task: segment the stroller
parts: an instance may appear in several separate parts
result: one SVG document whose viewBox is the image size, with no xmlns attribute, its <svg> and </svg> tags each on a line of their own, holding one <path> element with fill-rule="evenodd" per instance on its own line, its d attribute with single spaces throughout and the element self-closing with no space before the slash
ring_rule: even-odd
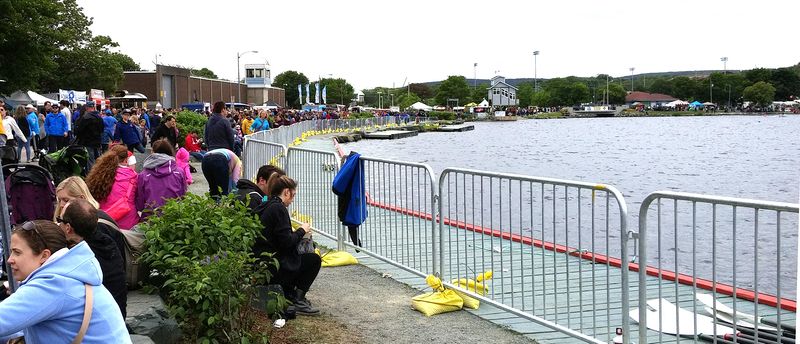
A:
<svg viewBox="0 0 800 344">
<path fill-rule="evenodd" d="M 11 215 L 10 219 L 12 224 L 20 224 L 26 221 L 39 219 L 46 220 L 52 220 L 54 216 L 56 195 L 51 173 L 39 166 L 28 164 L 11 164 L 2 167 L 13 172 L 7 175 L 5 181 L 6 193 L 9 209 Z"/>
<path fill-rule="evenodd" d="M 39 166 L 50 172 L 56 186 L 65 179 L 71 176 L 78 176 L 85 177 L 87 173 L 86 169 L 88 158 L 88 152 L 84 146 L 71 145 L 54 152 L 43 156 L 39 161 Z"/>
<path fill-rule="evenodd" d="M 11 173 L 11 169 L 6 169 L 5 166 L 19 163 L 19 158 L 17 154 L 16 147 L 7 145 L 0 147 L 0 162 L 4 168 L 3 169 L 3 175 L 7 176 Z"/>
</svg>

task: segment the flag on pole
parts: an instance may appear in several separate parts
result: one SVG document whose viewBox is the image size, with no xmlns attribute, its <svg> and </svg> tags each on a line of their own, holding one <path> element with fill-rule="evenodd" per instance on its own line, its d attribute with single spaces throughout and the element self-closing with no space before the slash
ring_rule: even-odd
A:
<svg viewBox="0 0 800 344">
<path fill-rule="evenodd" d="M 306 87 L 306 102 L 307 104 L 310 103 L 310 92 L 309 90 L 310 84 L 307 84 Z"/>
<path fill-rule="evenodd" d="M 322 90 L 322 102 L 323 104 L 327 104 L 326 98 L 327 94 L 326 90 L 327 88 L 327 86 L 324 86 Z"/>
<path fill-rule="evenodd" d="M 302 104 L 302 98 L 303 100 L 302 93 L 302 88 L 301 84 L 298 84 L 298 102 Z"/>
<path fill-rule="evenodd" d="M 315 83 L 315 103 L 319 104 L 320 102 L 320 87 L 319 83 Z"/>
</svg>

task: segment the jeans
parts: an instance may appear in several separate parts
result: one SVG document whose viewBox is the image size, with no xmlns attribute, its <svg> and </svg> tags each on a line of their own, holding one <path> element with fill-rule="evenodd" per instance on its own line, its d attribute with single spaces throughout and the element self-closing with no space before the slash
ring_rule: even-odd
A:
<svg viewBox="0 0 800 344">
<path fill-rule="evenodd" d="M 22 158 L 22 155 L 21 155 L 23 147 L 25 148 L 26 152 L 27 162 L 30 162 L 32 158 L 31 151 L 31 142 L 32 138 L 28 138 L 27 142 L 23 142 L 20 140 L 17 141 L 17 155 L 21 162 Z"/>
<path fill-rule="evenodd" d="M 127 147 L 130 152 L 134 152 L 134 149 L 140 153 L 145 153 L 145 149 L 140 142 L 135 144 L 127 144 Z"/>
<path fill-rule="evenodd" d="M 101 153 L 100 151 L 101 147 L 99 146 L 86 146 L 88 153 L 87 167 L 87 171 L 90 171 L 95 162 L 95 160 L 99 157 Z"/>
<path fill-rule="evenodd" d="M 201 166 L 203 174 L 208 182 L 210 195 L 215 199 L 219 199 L 221 195 L 223 196 L 228 194 L 230 190 L 230 174 L 227 157 L 223 154 L 208 154 L 203 159 Z"/>
<path fill-rule="evenodd" d="M 202 162 L 204 157 L 207 152 L 205 151 L 197 151 L 195 152 L 189 152 L 190 156 L 194 157 L 198 162 Z"/>
</svg>

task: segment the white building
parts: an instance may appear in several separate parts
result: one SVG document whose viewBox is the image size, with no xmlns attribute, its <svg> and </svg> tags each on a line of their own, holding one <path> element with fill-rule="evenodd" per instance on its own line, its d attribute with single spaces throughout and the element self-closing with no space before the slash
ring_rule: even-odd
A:
<svg viewBox="0 0 800 344">
<path fill-rule="evenodd" d="M 244 81 L 247 86 L 247 99 L 251 104 L 260 105 L 267 105 L 271 102 L 282 106 L 286 106 L 278 99 L 285 98 L 285 90 L 271 86 L 271 72 L 269 63 L 261 64 L 245 64 L 245 77 Z"/>
<path fill-rule="evenodd" d="M 488 89 L 488 93 L 487 97 L 492 107 L 493 106 L 518 106 L 518 101 L 516 93 L 518 89 L 505 82 L 505 78 L 501 76 L 496 76 L 491 79 L 491 85 Z"/>
</svg>

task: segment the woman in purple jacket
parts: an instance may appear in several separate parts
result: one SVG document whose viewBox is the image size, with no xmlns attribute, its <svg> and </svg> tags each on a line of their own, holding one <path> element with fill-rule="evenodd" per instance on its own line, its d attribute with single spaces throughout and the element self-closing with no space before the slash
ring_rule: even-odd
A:
<svg viewBox="0 0 800 344">
<path fill-rule="evenodd" d="M 168 140 L 164 139 L 160 139 L 152 143 L 153 153 L 145 159 L 143 169 L 138 178 L 136 197 L 136 209 L 143 212 L 141 218 L 143 222 L 151 214 L 153 210 L 165 204 L 168 199 L 173 198 L 180 198 L 186 193 L 187 189 L 184 172 L 178 166 L 174 157 L 175 154 L 174 149 Z"/>
</svg>

